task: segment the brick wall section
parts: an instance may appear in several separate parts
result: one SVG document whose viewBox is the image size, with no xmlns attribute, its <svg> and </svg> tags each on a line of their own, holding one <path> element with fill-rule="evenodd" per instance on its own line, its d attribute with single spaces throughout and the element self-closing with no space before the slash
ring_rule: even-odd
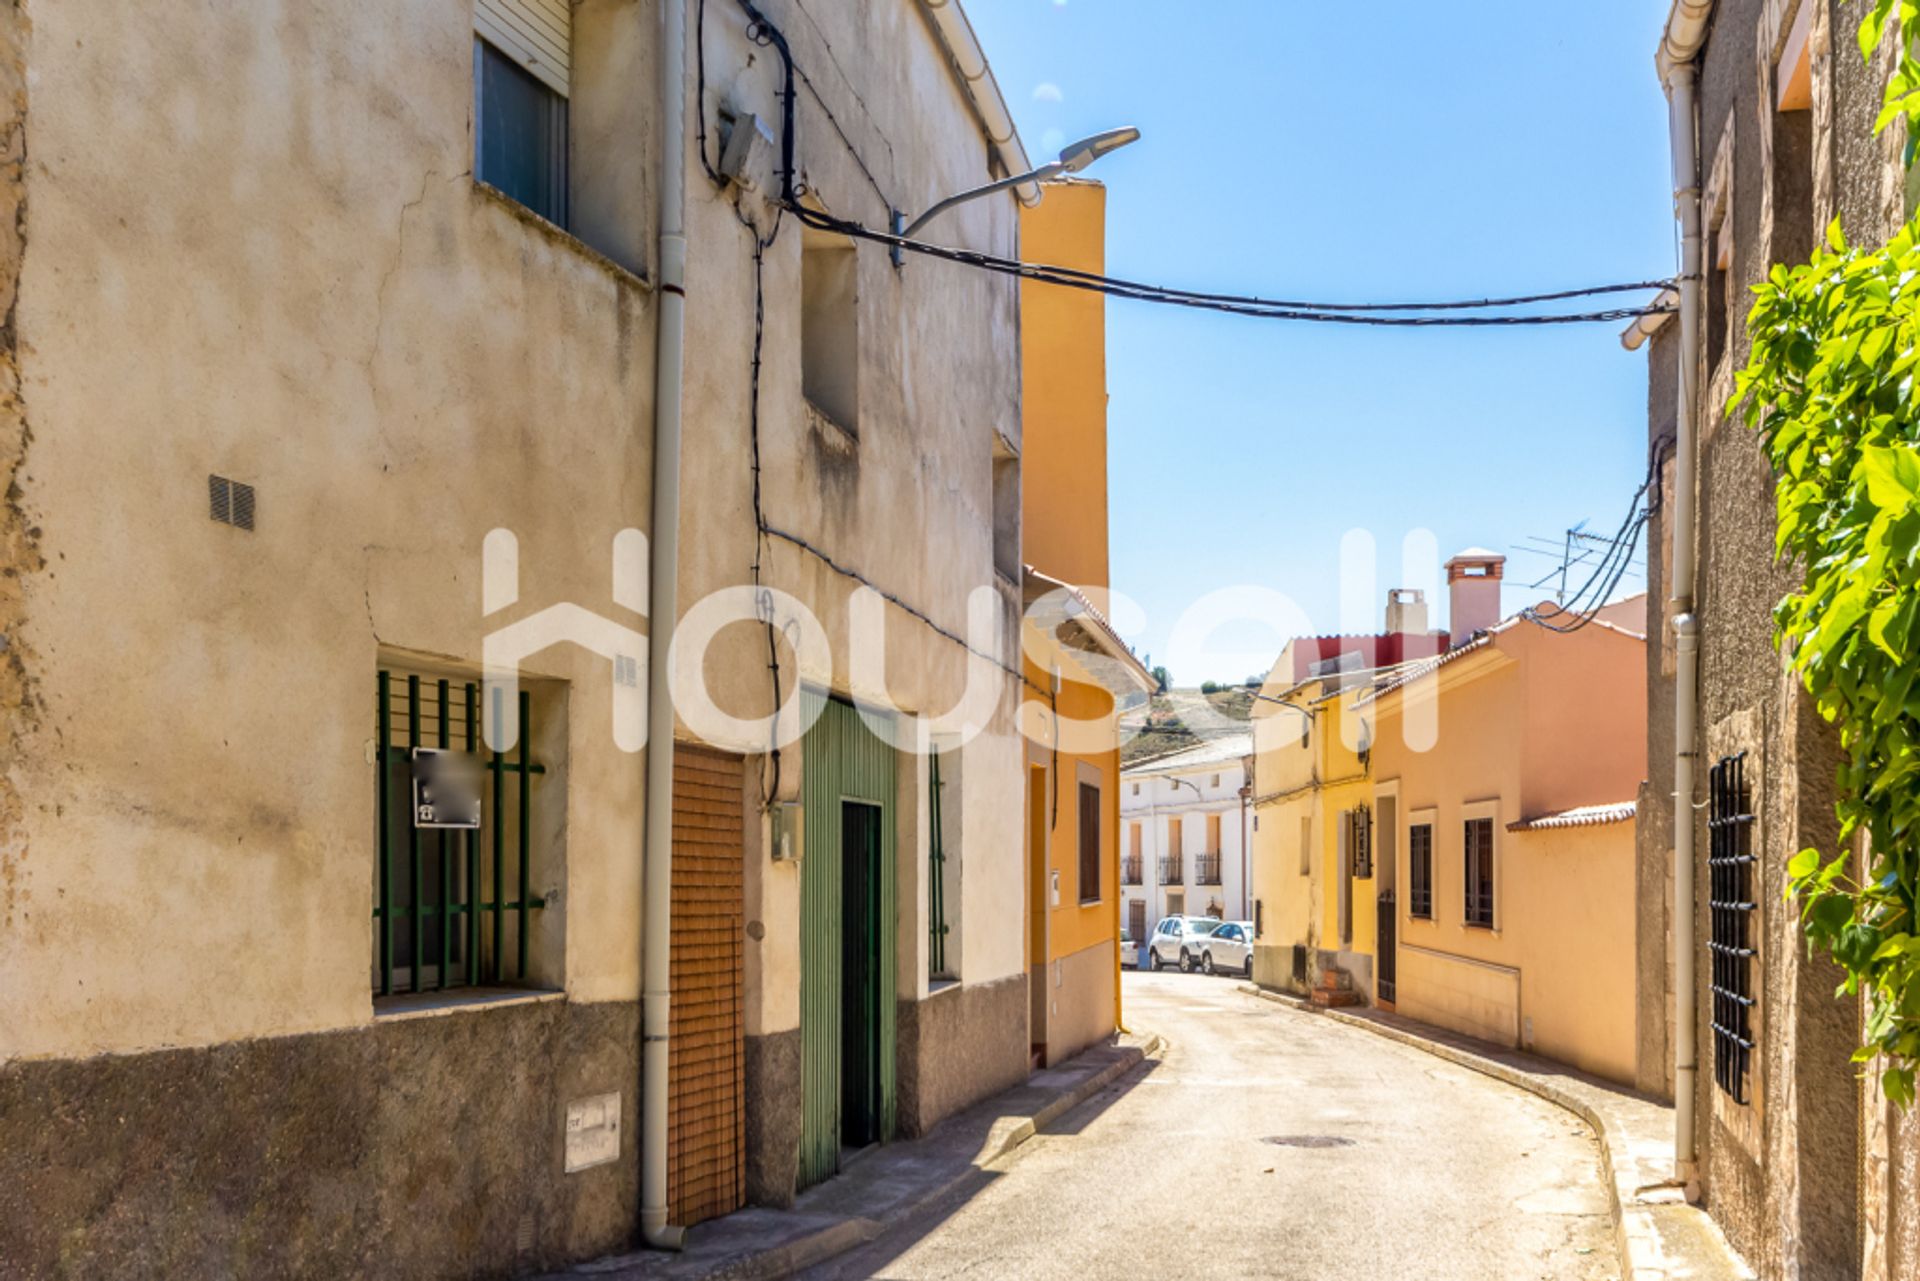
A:
<svg viewBox="0 0 1920 1281">
<path fill-rule="evenodd" d="M 673 1223 L 688 1226 L 736 1209 L 744 1203 L 744 1096 L 743 929 L 744 771 L 741 757 L 678 745 L 674 771 L 672 880 L 673 927 L 670 990 L 668 1211 Z"/>
</svg>

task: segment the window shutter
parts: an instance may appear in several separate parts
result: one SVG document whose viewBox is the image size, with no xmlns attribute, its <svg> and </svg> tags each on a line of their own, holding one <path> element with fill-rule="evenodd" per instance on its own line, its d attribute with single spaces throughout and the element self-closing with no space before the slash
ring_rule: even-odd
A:
<svg viewBox="0 0 1920 1281">
<path fill-rule="evenodd" d="M 569 94 L 571 35 L 571 12 L 568 0 L 475 0 L 474 25 L 477 33 L 563 97 Z"/>
</svg>

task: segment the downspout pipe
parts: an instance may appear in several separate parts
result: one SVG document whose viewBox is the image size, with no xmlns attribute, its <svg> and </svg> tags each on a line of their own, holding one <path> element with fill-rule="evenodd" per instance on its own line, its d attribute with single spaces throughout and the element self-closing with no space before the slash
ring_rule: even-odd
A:
<svg viewBox="0 0 1920 1281">
<path fill-rule="evenodd" d="M 1669 103 L 1675 210 L 1681 242 L 1677 424 L 1672 512 L 1672 577 L 1670 595 L 1676 646 L 1674 741 L 1674 860 L 1673 877 L 1675 1113 L 1674 1160 L 1676 1181 L 1692 1185 L 1697 1163 L 1695 1107 L 1698 1043 L 1695 913 L 1696 852 L 1694 803 L 1697 751 L 1699 622 L 1694 613 L 1696 584 L 1695 539 L 1703 246 L 1697 134 L 1697 58 L 1712 4 L 1680 1 L 1659 55 Z"/>
<path fill-rule="evenodd" d="M 667 1199 L 671 856 L 675 713 L 670 687 L 670 644 L 677 617 L 686 259 L 685 219 L 687 0 L 665 0 L 661 69 L 662 155 L 659 222 L 659 266 L 650 543 L 648 701 L 642 903 L 641 1235 L 646 1246 L 672 1250 L 683 1249 L 686 1230 L 668 1223 Z"/>
</svg>

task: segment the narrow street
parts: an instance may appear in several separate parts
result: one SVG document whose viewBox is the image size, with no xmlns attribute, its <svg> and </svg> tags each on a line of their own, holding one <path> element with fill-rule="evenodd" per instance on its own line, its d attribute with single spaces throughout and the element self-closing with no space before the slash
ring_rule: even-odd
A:
<svg viewBox="0 0 1920 1281">
<path fill-rule="evenodd" d="M 1128 972 L 1124 988 L 1129 1026 L 1160 1031 L 1169 1041 L 1165 1055 L 1092 1099 L 992 1169 L 996 1180 L 980 1192 L 939 1205 L 865 1247 L 805 1275 L 816 1278 L 1276 1276 L 1298 1281 L 1384 1276 L 1598 1281 L 1620 1275 L 1596 1145 L 1587 1127 L 1554 1106 L 1480 1075 L 1364 1032 L 1247 995 L 1235 980 Z"/>
</svg>

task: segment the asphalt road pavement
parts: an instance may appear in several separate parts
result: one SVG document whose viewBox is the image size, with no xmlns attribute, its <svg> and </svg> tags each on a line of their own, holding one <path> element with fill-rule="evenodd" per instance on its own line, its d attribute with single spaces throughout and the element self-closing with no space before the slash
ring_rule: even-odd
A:
<svg viewBox="0 0 1920 1281">
<path fill-rule="evenodd" d="M 1191 974 L 1126 974 L 1125 1016 L 1130 1029 L 1163 1033 L 1168 1049 L 991 1167 L 987 1186 L 940 1203 L 861 1248 L 805 1275 L 828 1278 L 1284 1278 L 1288 1281 L 1600 1281 L 1620 1275 L 1596 1140 L 1580 1120 L 1529 1094 L 1373 1034 L 1243 993 L 1235 980 Z"/>
</svg>

